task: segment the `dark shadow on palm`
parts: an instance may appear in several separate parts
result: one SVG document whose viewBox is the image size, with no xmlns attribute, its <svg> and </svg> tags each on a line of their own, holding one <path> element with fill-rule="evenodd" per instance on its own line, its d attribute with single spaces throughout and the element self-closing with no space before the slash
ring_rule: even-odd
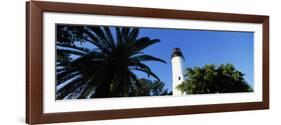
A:
<svg viewBox="0 0 281 125">
<path fill-rule="evenodd" d="M 145 54 L 142 51 L 146 48 L 161 41 L 157 39 L 151 39 L 148 37 L 138 37 L 139 33 L 139 28 L 123 28 L 115 27 L 116 35 L 112 34 L 113 30 L 108 27 L 80 26 L 57 26 L 57 78 L 56 99 L 74 98 L 78 98 L 82 99 L 91 97 L 95 98 L 114 97 L 126 97 L 136 89 L 131 87 L 133 86 L 137 87 L 137 91 L 141 93 L 140 95 L 145 95 L 142 84 L 138 80 L 137 76 L 132 72 L 135 70 L 143 72 L 150 76 L 160 80 L 151 70 L 150 67 L 143 63 L 145 61 L 156 61 L 166 63 L 165 61 L 153 56 Z M 78 41 L 84 43 L 89 43 L 95 46 L 94 49 L 76 45 L 73 43 Z M 71 55 L 76 55 L 76 59 L 71 59 Z"/>
</svg>

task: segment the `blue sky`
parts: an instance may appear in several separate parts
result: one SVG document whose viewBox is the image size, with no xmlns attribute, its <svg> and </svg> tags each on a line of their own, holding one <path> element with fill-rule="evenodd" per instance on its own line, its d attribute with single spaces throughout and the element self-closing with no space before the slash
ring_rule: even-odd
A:
<svg viewBox="0 0 281 125">
<path fill-rule="evenodd" d="M 166 85 L 165 87 L 172 91 L 172 74 L 171 57 L 172 49 L 176 47 L 180 48 L 185 58 L 185 68 L 192 68 L 196 66 L 202 67 L 206 64 L 217 64 L 215 65 L 230 63 L 234 64 L 235 68 L 245 74 L 244 78 L 248 83 L 250 85 L 253 87 L 253 32 L 240 32 L 218 31 L 196 30 L 187 30 L 165 29 L 140 28 L 140 36 L 147 36 L 153 39 L 160 39 L 161 42 L 153 45 L 145 49 L 143 52 L 160 58 L 166 61 L 168 63 L 166 64 L 155 62 L 146 62 L 151 68 L 160 78 Z M 147 75 L 140 73 L 136 73 L 140 77 L 147 77 Z"/>
</svg>

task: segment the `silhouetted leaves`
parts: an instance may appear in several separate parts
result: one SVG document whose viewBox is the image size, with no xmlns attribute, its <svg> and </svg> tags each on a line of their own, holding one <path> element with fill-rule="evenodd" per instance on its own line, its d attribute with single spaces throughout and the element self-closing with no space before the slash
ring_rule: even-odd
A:
<svg viewBox="0 0 281 125">
<path fill-rule="evenodd" d="M 154 80 L 154 81 L 148 79 L 142 78 L 140 79 L 138 79 L 138 81 L 142 87 L 143 88 L 143 92 L 139 91 L 139 90 L 136 85 L 133 84 L 130 88 L 129 95 L 130 96 L 153 96 L 168 95 L 172 95 L 172 92 L 168 92 L 168 91 L 169 90 L 164 88 L 165 85 L 166 84 L 161 81 Z"/>
<path fill-rule="evenodd" d="M 242 92 L 252 92 L 253 90 L 247 83 L 243 78 L 244 74 L 243 75 L 240 71 L 236 70 L 232 64 L 225 64 L 227 65 L 221 64 L 220 66 L 216 67 L 216 66 L 212 64 L 208 64 L 201 68 L 199 67 L 194 67 L 193 69 L 189 68 L 188 67 L 187 72 L 185 75 L 187 78 L 184 82 L 177 87 L 181 92 L 188 94 L 197 94 L 218 93 L 223 93 Z"/>
</svg>

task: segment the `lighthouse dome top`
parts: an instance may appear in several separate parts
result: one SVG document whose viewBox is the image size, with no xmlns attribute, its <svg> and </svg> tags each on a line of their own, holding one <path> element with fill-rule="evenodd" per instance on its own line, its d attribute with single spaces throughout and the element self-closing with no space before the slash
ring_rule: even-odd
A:
<svg viewBox="0 0 281 125">
<path fill-rule="evenodd" d="M 183 57 L 183 55 L 180 48 L 174 48 L 172 54 L 172 58 L 178 56 Z"/>
</svg>

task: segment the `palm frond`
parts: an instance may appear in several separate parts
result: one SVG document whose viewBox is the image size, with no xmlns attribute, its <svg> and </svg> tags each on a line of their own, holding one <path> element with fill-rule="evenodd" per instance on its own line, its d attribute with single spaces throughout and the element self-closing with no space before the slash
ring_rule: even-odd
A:
<svg viewBox="0 0 281 125">
<path fill-rule="evenodd" d="M 128 42 L 131 42 L 136 41 L 137 37 L 139 34 L 139 28 L 132 28 L 132 29 L 128 37 Z"/>
<path fill-rule="evenodd" d="M 117 47 L 123 45 L 124 41 L 123 37 L 124 38 L 123 36 L 122 38 L 121 28 L 120 27 L 116 27 L 115 29 L 116 31 L 117 43 Z"/>
<path fill-rule="evenodd" d="M 80 98 L 85 98 L 89 96 L 92 92 L 92 91 L 96 91 L 95 92 L 96 95 L 97 93 L 98 92 L 100 87 L 104 87 L 106 84 L 110 84 L 112 78 L 109 78 L 112 76 L 107 72 L 111 71 L 106 69 L 110 67 L 101 67 L 96 69 L 95 68 L 94 72 L 92 72 L 91 78 L 88 80 L 86 85 L 82 91 L 79 97 Z"/>
<path fill-rule="evenodd" d="M 123 85 L 121 85 L 123 80 L 122 78 L 122 74 L 121 71 L 116 71 L 118 72 L 115 72 L 114 76 L 113 74 L 112 82 L 110 86 L 110 92 L 111 90 L 113 95 L 117 95 L 119 91 L 118 92 L 119 88 Z"/>
<path fill-rule="evenodd" d="M 80 47 L 73 45 L 63 44 L 58 42 L 56 43 L 57 47 L 56 45 L 57 49 L 69 49 L 74 50 L 81 51 L 85 53 L 89 53 L 92 51 L 90 50 L 89 49 L 84 47 Z"/>
<path fill-rule="evenodd" d="M 57 82 L 55 82 L 59 85 L 63 83 L 68 80 L 80 75 L 81 74 L 77 71 L 75 72 L 68 73 L 64 75 L 62 75 L 59 77 L 57 77 Z"/>
<path fill-rule="evenodd" d="M 137 76 L 131 71 L 129 71 L 129 76 L 135 84 L 140 92 L 143 93 L 144 93 L 144 90 L 141 83 L 139 82 Z"/>
<path fill-rule="evenodd" d="M 133 47 L 132 46 L 132 50 L 131 50 L 133 54 L 142 50 L 148 47 L 149 46 L 159 42 L 161 41 L 159 39 L 155 39 L 151 40 L 147 37 L 142 37 L 144 38 L 141 38 L 137 40 L 136 41 Z"/>
<path fill-rule="evenodd" d="M 107 41 L 106 41 L 102 38 L 101 37 L 96 35 L 96 32 L 93 31 L 88 29 L 89 30 L 85 30 L 85 34 L 89 37 L 85 39 L 87 39 L 87 41 L 88 41 L 94 45 L 106 54 L 110 53 L 111 50 L 110 49 Z"/>
<path fill-rule="evenodd" d="M 106 38 L 108 42 L 108 43 L 112 49 L 116 48 L 112 34 L 109 28 L 110 27 L 103 27 L 103 28 L 105 32 Z"/>
<path fill-rule="evenodd" d="M 164 63 L 165 63 L 167 62 L 159 58 L 149 55 L 136 55 L 138 56 L 131 57 L 131 60 L 146 61 L 158 61 Z"/>
<path fill-rule="evenodd" d="M 133 67 L 130 68 L 133 70 L 137 70 L 145 73 L 149 76 L 147 77 L 150 77 L 150 75 L 157 79 L 159 82 L 160 80 L 160 78 L 152 72 L 150 68 L 148 68 L 150 67 L 140 62 L 135 62 Z"/>
<path fill-rule="evenodd" d="M 91 30 L 96 34 L 96 38 L 98 38 L 98 40 L 103 42 L 103 43 L 107 48 L 107 49 L 111 51 L 112 47 L 114 47 L 114 44 L 113 39 L 108 27 L 102 27 L 104 28 L 100 27 L 90 27 Z"/>
<path fill-rule="evenodd" d="M 120 30 L 122 30 L 122 36 L 126 43 L 128 41 L 128 37 L 130 32 L 130 28 L 124 27 Z"/>
<path fill-rule="evenodd" d="M 56 87 L 56 99 L 58 99 L 59 100 L 64 98 L 71 93 L 73 93 L 73 91 L 79 87 L 84 84 L 84 80 L 82 80 L 86 78 L 84 77 L 81 77 L 77 78 L 71 81 L 63 86 L 60 87 L 58 84 Z"/>
<path fill-rule="evenodd" d="M 62 71 L 61 72 L 56 74 L 57 82 L 58 80 L 57 85 L 61 85 L 59 84 L 64 83 L 62 82 L 69 79 L 72 77 L 66 77 L 73 74 L 74 74 L 73 77 L 77 74 L 78 70 L 77 72 L 77 69 L 70 69 Z"/>
<path fill-rule="evenodd" d="M 79 51 L 69 49 L 65 49 L 59 48 L 61 49 L 57 49 L 57 53 L 60 54 L 58 53 L 67 54 L 72 54 L 82 56 L 86 55 L 88 53 L 86 53 Z"/>
</svg>

